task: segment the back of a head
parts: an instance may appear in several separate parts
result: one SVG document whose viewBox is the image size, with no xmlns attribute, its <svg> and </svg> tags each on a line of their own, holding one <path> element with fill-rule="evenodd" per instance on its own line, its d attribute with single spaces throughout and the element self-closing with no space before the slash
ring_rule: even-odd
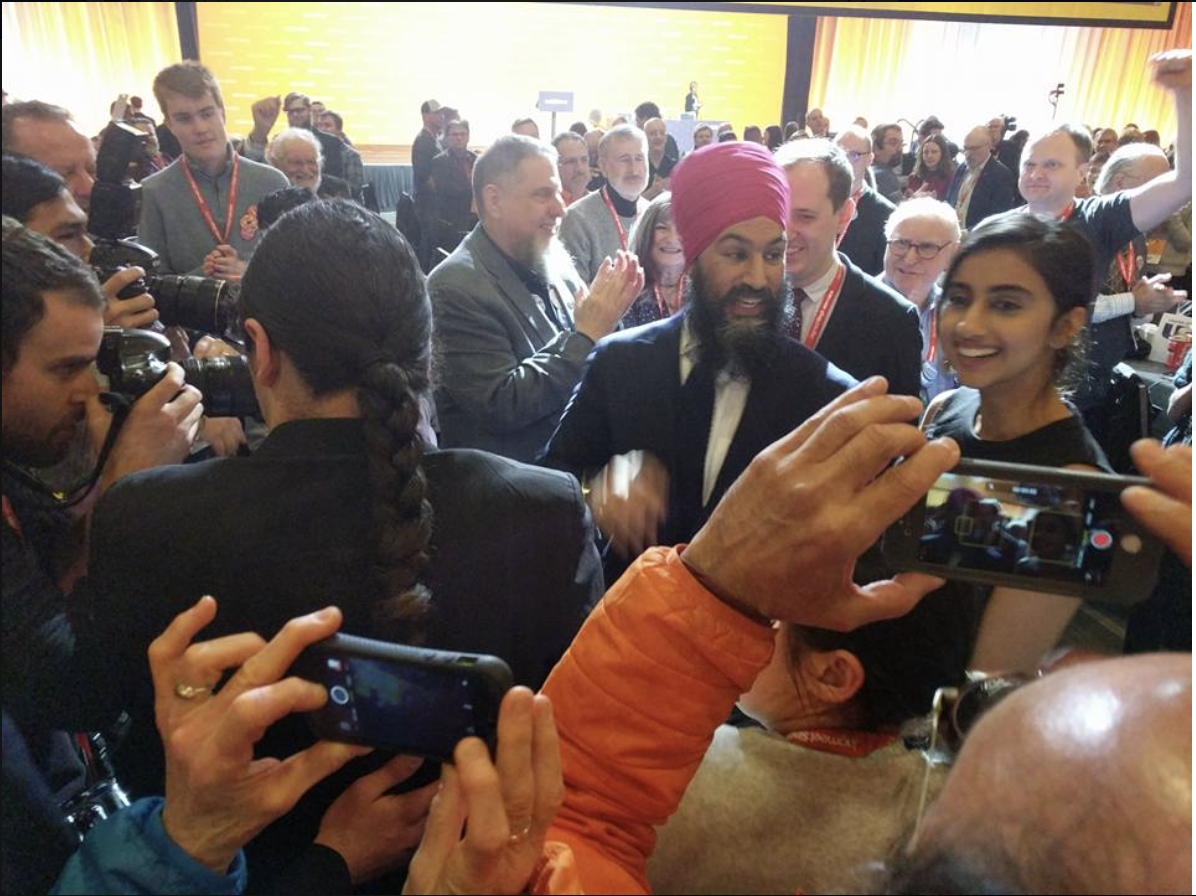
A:
<svg viewBox="0 0 1196 896">
<path fill-rule="evenodd" d="M 62 177 L 36 160 L 24 156 L 5 152 L 3 159 L 2 192 L 3 214 L 24 223 L 28 221 L 33 209 L 40 204 L 57 199 L 67 188 Z"/>
<path fill-rule="evenodd" d="M 1104 195 L 1112 190 L 1112 183 L 1115 178 L 1131 170 L 1142 160 L 1148 157 L 1153 157 L 1166 161 L 1166 154 L 1157 146 L 1144 142 L 1134 142 L 1121 146 L 1109 155 L 1094 186 L 1094 190 L 1097 195 Z M 1093 156 L 1092 163 L 1096 163 L 1096 156 Z"/>
<path fill-rule="evenodd" d="M 42 122 L 68 122 L 72 120 L 69 111 L 62 107 L 36 100 L 5 104 L 0 113 L 2 144 L 3 151 L 28 153 L 32 147 L 17 146 L 15 130 L 16 121 L 23 120 Z"/>
<path fill-rule="evenodd" d="M 307 203 L 316 201 L 317 197 L 307 187 L 289 186 L 268 194 L 260 200 L 257 206 L 257 219 L 259 228 L 263 231 L 272 226 L 283 215 L 291 210 Z"/>
<path fill-rule="evenodd" d="M 507 134 L 498 138 L 479 156 L 474 165 L 472 176 L 472 190 L 479 216 L 485 219 L 484 187 L 504 181 L 514 176 L 525 159 L 540 156 L 550 161 L 555 170 L 558 162 L 558 154 L 555 148 L 536 139 L 516 134 Z"/>
<path fill-rule="evenodd" d="M 429 595 L 417 579 L 428 561 L 427 547 L 431 529 L 431 508 L 425 499 L 426 485 L 421 467 L 422 441 L 417 432 L 420 415 L 419 397 L 429 386 L 431 343 L 431 309 L 423 278 L 411 247 L 397 229 L 378 216 L 354 204 L 340 201 L 315 201 L 291 210 L 265 232 L 241 282 L 241 318 L 258 320 L 274 346 L 288 358 L 314 397 L 355 391 L 363 419 L 379 546 L 374 568 L 380 586 L 374 633 L 381 638 L 417 640 Z"/>
<path fill-rule="evenodd" d="M 793 625 L 791 637 L 797 641 L 790 654 L 796 656 L 803 646 L 819 651 L 845 649 L 856 656 L 864 671 L 864 682 L 854 700 L 871 730 L 894 728 L 907 720 L 929 712 L 935 692 L 940 687 L 957 686 L 963 682 L 967 663 L 972 651 L 979 610 L 975 602 L 949 590 L 941 590 L 927 596 L 905 616 L 868 624 L 848 633 Z"/>
<path fill-rule="evenodd" d="M 844 151 L 830 140 L 823 138 L 791 141 L 781 146 L 774 155 L 777 165 L 787 170 L 798 164 L 807 163 L 816 163 L 822 165 L 829 181 L 829 191 L 833 209 L 838 212 L 851 195 L 854 178 L 854 170 Z"/>
<path fill-rule="evenodd" d="M 645 121 L 652 118 L 662 118 L 662 114 L 659 106 L 655 102 L 647 101 L 636 106 L 634 112 L 635 116 L 638 121 Z"/>
<path fill-rule="evenodd" d="M 905 859 L 889 893 L 1001 892 L 1111 894 L 1186 892 L 1191 882 L 1191 781 L 1192 669 L 1190 654 L 1147 654 L 1078 665 L 1056 672 L 1013 693 L 983 717 L 969 735 L 940 797 L 929 810 L 917 851 Z M 1003 888 L 974 890 L 977 881 L 1003 882 Z"/>
</svg>

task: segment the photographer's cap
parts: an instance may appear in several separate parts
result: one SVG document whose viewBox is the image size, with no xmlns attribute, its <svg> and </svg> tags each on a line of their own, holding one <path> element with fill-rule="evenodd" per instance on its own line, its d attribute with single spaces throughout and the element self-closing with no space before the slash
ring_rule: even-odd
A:
<svg viewBox="0 0 1196 896">
<path fill-rule="evenodd" d="M 438 112 L 442 109 L 441 105 L 435 100 L 427 100 L 421 106 L 421 114 L 426 114 Z"/>
</svg>

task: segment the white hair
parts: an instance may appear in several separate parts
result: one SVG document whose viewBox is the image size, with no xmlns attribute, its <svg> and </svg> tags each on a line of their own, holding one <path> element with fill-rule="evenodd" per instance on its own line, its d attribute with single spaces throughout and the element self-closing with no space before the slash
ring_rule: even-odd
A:
<svg viewBox="0 0 1196 896">
<path fill-rule="evenodd" d="M 627 140 L 634 140 L 646 148 L 648 143 L 646 133 L 637 126 L 630 124 L 624 124 L 613 128 L 604 134 L 598 143 L 598 152 L 600 157 L 605 157 L 608 148 L 613 142 Z"/>
<path fill-rule="evenodd" d="M 314 148 L 321 171 L 323 164 L 322 148 L 318 140 L 312 132 L 303 128 L 288 128 L 279 133 L 270 143 L 266 155 L 267 161 L 276 168 L 286 155 L 286 147 L 296 142 L 304 142 Z"/>
<path fill-rule="evenodd" d="M 907 200 L 899 204 L 889 217 L 885 226 L 885 240 L 891 240 L 898 226 L 907 220 L 914 218 L 930 218 L 943 224 L 951 233 L 951 242 L 958 242 L 961 237 L 961 229 L 956 210 L 948 203 L 928 197 L 920 197 Z"/>
<path fill-rule="evenodd" d="M 1160 148 L 1145 142 L 1128 143 L 1116 149 L 1109 157 L 1101 171 L 1094 188 L 1094 192 L 1098 195 L 1104 195 L 1109 189 L 1114 178 L 1126 173 L 1146 157 L 1157 157 L 1166 159 L 1166 155 Z"/>
</svg>

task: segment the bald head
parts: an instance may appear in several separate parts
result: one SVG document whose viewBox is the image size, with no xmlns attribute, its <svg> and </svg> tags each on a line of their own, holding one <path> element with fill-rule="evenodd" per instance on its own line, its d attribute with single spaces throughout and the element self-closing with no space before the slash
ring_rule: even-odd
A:
<svg viewBox="0 0 1196 896">
<path fill-rule="evenodd" d="M 966 135 L 963 147 L 966 161 L 969 169 L 974 169 L 984 164 L 990 157 L 994 144 L 989 126 L 976 126 Z"/>
<path fill-rule="evenodd" d="M 1170 171 L 1168 159 L 1161 149 L 1148 143 L 1141 142 L 1128 144 L 1117 149 L 1109 158 L 1101 170 L 1094 186 L 1095 192 L 1099 195 L 1107 195 L 1140 186 Z"/>
<path fill-rule="evenodd" d="M 1192 664 L 1189 654 L 1155 654 L 1096 662 L 1055 673 L 1013 694 L 984 717 L 969 737 L 939 799 L 930 810 L 913 864 L 950 865 L 964 876 L 1001 882 L 1027 892 L 1107 893 L 1186 892 L 1191 882 L 1192 805 L 1191 796 Z"/>
</svg>

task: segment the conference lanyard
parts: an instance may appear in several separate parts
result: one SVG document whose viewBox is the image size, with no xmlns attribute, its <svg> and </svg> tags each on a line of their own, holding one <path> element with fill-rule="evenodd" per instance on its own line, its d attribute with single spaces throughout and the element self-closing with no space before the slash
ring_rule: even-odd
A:
<svg viewBox="0 0 1196 896">
<path fill-rule="evenodd" d="M 608 194 L 609 185 L 602 190 L 602 196 L 605 203 L 617 229 L 622 249 L 625 251 L 628 249 L 627 235 L 613 204 Z"/>
<path fill-rule="evenodd" d="M 657 302 L 661 320 L 669 318 L 672 314 L 663 298 L 659 284 L 653 286 L 655 297 Z M 684 301 L 685 280 L 685 276 L 683 273 L 678 283 L 678 297 Z"/>
<path fill-rule="evenodd" d="M 816 348 L 826 324 L 837 303 L 846 272 L 846 266 L 841 266 L 819 306 L 804 343 L 806 347 L 812 350 Z"/>
<path fill-rule="evenodd" d="M 1127 251 L 1124 257 L 1120 252 L 1116 257 L 1118 268 L 1124 282 L 1127 287 L 1132 287 L 1133 282 L 1130 278 L 1134 275 L 1136 268 L 1136 254 L 1132 241 L 1127 247 Z"/>
<path fill-rule="evenodd" d="M 938 340 L 937 339 L 937 312 L 932 312 L 930 319 L 929 346 L 927 355 L 925 359 L 926 362 L 933 364 L 937 355 Z"/>
<path fill-rule="evenodd" d="M 200 192 L 192 173 L 186 155 L 181 157 L 181 166 L 194 198 L 209 230 L 215 238 L 218 245 L 227 244 L 231 235 L 239 182 L 239 154 L 233 152 L 232 170 L 225 225 L 223 237 L 217 227 L 212 212 Z"/>
<path fill-rule="evenodd" d="M 823 752 L 858 758 L 890 745 L 896 741 L 896 735 L 886 732 L 866 732 L 843 729 L 808 729 L 789 733 L 785 738 L 788 742 Z"/>
</svg>

